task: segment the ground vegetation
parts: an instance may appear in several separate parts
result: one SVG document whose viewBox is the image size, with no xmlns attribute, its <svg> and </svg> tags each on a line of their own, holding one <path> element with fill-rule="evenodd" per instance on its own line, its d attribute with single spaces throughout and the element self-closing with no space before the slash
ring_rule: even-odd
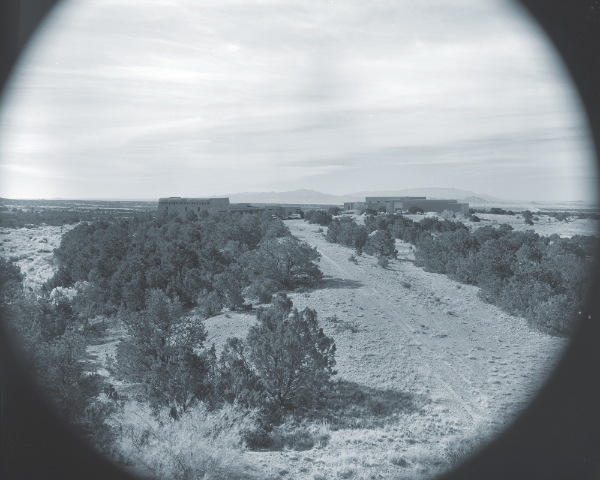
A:
<svg viewBox="0 0 600 480">
<path fill-rule="evenodd" d="M 585 299 L 593 267 L 592 257 L 597 253 L 599 242 L 597 237 L 577 235 L 570 238 L 562 238 L 557 235 L 541 236 L 531 231 L 517 232 L 507 223 L 495 227 L 488 225 L 471 231 L 463 222 L 427 217 L 416 223 L 400 214 L 365 215 L 363 224 L 368 236 L 363 252 L 379 257 L 395 258 L 394 238 L 416 246 L 415 262 L 429 272 L 445 274 L 455 280 L 480 287 L 480 297 L 501 307 L 508 312 L 524 316 L 535 326 L 549 332 L 564 335 L 571 333 L 575 327 L 577 314 Z M 335 220 L 330 226 L 325 238 L 330 242 L 354 247 L 352 239 L 363 229 L 348 217 L 342 221 Z M 532 221 L 533 213 L 524 212 L 525 221 Z M 471 221 L 477 218 L 472 214 Z"/>
</svg>

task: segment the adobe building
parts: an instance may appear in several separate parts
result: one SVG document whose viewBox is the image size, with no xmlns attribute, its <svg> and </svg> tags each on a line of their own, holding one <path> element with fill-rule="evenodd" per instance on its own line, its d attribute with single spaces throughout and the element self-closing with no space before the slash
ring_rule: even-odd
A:
<svg viewBox="0 0 600 480">
<path fill-rule="evenodd" d="M 229 204 L 229 198 L 193 198 L 170 197 L 166 198 L 160 198 L 157 213 L 159 216 L 165 213 L 170 214 L 176 212 L 184 219 L 190 210 L 197 215 L 203 211 L 210 213 L 267 213 L 286 218 L 294 214 L 299 214 L 302 208 L 286 205 L 264 206 L 253 206 L 249 204 Z"/>
<path fill-rule="evenodd" d="M 350 202 L 344 203 L 345 210 L 351 210 L 366 204 L 367 208 L 378 210 L 384 206 L 386 213 L 406 212 L 413 206 L 421 208 L 425 212 L 433 212 L 442 213 L 445 209 L 456 213 L 469 214 L 469 203 L 460 203 L 456 200 L 446 200 L 428 199 L 425 197 L 366 197 L 364 202 Z"/>
</svg>

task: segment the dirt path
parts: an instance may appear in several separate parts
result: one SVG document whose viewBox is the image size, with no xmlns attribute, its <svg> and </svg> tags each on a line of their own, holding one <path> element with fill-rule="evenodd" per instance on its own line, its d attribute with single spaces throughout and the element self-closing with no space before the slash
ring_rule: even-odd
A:
<svg viewBox="0 0 600 480">
<path fill-rule="evenodd" d="M 448 408 L 447 415 L 458 418 L 466 426 L 482 420 L 505 424 L 528 403 L 559 359 L 567 341 L 537 332 L 528 327 L 524 319 L 508 315 L 495 306 L 486 304 L 477 298 L 477 287 L 461 285 L 442 275 L 428 273 L 413 265 L 411 253 L 400 257 L 385 270 L 378 266 L 373 257 L 358 257 L 357 265 L 347 260 L 352 251 L 345 247 L 325 242 L 323 234 L 315 233 L 316 228 L 300 221 L 288 222 L 293 234 L 316 246 L 322 256 L 321 267 L 327 277 L 326 282 L 335 288 L 324 288 L 308 295 L 292 295 L 295 306 L 316 308 L 321 319 L 335 314 L 345 320 L 358 319 L 363 331 L 353 335 L 347 345 L 344 337 L 338 340 L 338 367 L 341 377 L 379 387 L 402 388 L 404 382 L 392 380 L 393 372 L 416 372 L 417 385 L 411 387 L 427 391 L 432 397 L 442 401 Z"/>
</svg>

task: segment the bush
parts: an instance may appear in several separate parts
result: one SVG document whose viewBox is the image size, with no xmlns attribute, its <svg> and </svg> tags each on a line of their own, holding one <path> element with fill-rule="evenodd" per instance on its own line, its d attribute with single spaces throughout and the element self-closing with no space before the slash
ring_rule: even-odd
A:
<svg viewBox="0 0 600 480">
<path fill-rule="evenodd" d="M 533 225 L 533 221 L 532 223 L 533 218 L 533 214 L 531 211 L 527 210 L 523 212 L 522 213 L 523 218 L 525 222 L 525 223 L 529 225 Z"/>
<path fill-rule="evenodd" d="M 368 254 L 383 257 L 389 257 L 396 258 L 397 252 L 394 239 L 389 230 L 377 230 L 376 232 L 368 237 L 364 250 Z"/>
<path fill-rule="evenodd" d="M 223 300 L 216 290 L 209 293 L 205 291 L 200 295 L 199 295 L 196 301 L 200 311 L 204 318 L 209 318 L 216 315 L 222 311 L 223 307 Z M 240 302 L 243 303 L 243 297 Z"/>
<path fill-rule="evenodd" d="M 379 256 L 378 259 L 378 265 L 381 267 L 385 269 L 389 266 L 389 262 L 388 258 L 383 256 Z"/>
<path fill-rule="evenodd" d="M 248 282 L 247 275 L 242 266 L 237 263 L 233 263 L 228 266 L 224 273 L 215 275 L 214 287 L 219 293 L 223 301 L 229 308 L 234 309 L 241 308 L 245 300 L 243 294 L 243 292 Z"/>
<path fill-rule="evenodd" d="M 3 305 L 6 300 L 22 288 L 21 282 L 23 281 L 23 276 L 21 273 L 20 268 L 12 263 L 4 257 L 0 257 L 0 306 Z"/>
<path fill-rule="evenodd" d="M 37 379 L 43 389 L 59 412 L 67 421 L 79 420 L 83 415 L 90 399 L 100 392 L 101 377 L 97 375 L 84 375 L 83 368 L 80 358 L 85 352 L 85 339 L 79 334 L 69 331 L 63 335 L 49 342 L 39 344 L 36 356 L 37 372 Z"/>
<path fill-rule="evenodd" d="M 199 318 L 182 316 L 182 304 L 176 300 L 170 300 L 162 290 L 151 290 L 148 294 L 147 309 L 141 312 L 121 311 L 120 316 L 128 328 L 129 337 L 122 340 L 117 347 L 117 367 L 120 375 L 130 381 L 145 385 L 148 398 L 155 408 L 168 406 L 178 412 L 184 411 L 196 401 L 209 395 L 208 386 L 210 366 L 214 361 L 214 353 L 203 351 L 196 353 L 202 347 L 207 335 L 203 322 Z"/>
<path fill-rule="evenodd" d="M 306 242 L 299 240 L 295 237 L 285 237 L 281 239 L 270 239 L 262 242 L 258 249 L 246 253 L 240 260 L 250 279 L 251 284 L 249 293 L 262 301 L 277 291 L 296 288 L 300 286 L 312 286 L 324 276 L 316 264 L 320 259 L 320 253 Z"/>
<path fill-rule="evenodd" d="M 325 336 L 318 324 L 316 311 L 307 308 L 299 313 L 285 294 L 278 294 L 273 300 L 273 306 L 267 309 L 261 307 L 257 313 L 258 324 L 250 328 L 246 341 L 247 346 L 250 350 L 247 359 L 260 379 L 268 396 L 281 407 L 293 408 L 312 405 L 321 398 L 328 386 L 330 377 L 334 374 L 335 358 L 335 344 L 332 338 Z"/>
<path fill-rule="evenodd" d="M 202 404 L 190 409 L 176 421 L 170 416 L 169 409 L 161 409 L 156 416 L 149 407 L 139 403 L 129 402 L 111 416 L 110 423 L 119 425 L 121 432 L 117 439 L 113 460 L 129 465 L 131 471 L 141 478 L 175 479 L 190 480 L 200 478 L 226 478 L 231 480 L 260 479 L 244 461 L 242 454 L 244 432 L 252 431 L 255 427 L 256 412 L 240 409 L 233 406 L 226 406 L 218 412 L 211 412 Z"/>
<path fill-rule="evenodd" d="M 310 210 L 304 213 L 304 219 L 310 224 L 318 224 L 322 226 L 326 226 L 330 224 L 332 220 L 332 214 L 323 210 Z"/>
<path fill-rule="evenodd" d="M 413 214 L 424 213 L 424 211 L 421 207 L 415 206 L 411 206 L 410 208 L 409 206 L 408 212 L 409 214 Z"/>
</svg>

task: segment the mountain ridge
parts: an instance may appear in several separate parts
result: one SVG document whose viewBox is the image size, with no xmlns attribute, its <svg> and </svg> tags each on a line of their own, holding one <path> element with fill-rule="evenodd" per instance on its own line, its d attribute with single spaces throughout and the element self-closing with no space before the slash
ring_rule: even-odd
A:
<svg viewBox="0 0 600 480">
<path fill-rule="evenodd" d="M 466 190 L 451 188 L 414 188 L 395 191 L 362 191 L 341 195 L 329 194 L 310 189 L 300 189 L 292 191 L 278 192 L 246 192 L 231 194 L 215 195 L 211 198 L 228 197 L 231 203 L 279 203 L 302 204 L 327 204 L 338 205 L 347 202 L 362 202 L 369 196 L 424 196 L 428 198 L 461 200 L 470 198 L 479 201 L 501 203 L 506 203 L 507 201 L 495 197 Z"/>
</svg>

